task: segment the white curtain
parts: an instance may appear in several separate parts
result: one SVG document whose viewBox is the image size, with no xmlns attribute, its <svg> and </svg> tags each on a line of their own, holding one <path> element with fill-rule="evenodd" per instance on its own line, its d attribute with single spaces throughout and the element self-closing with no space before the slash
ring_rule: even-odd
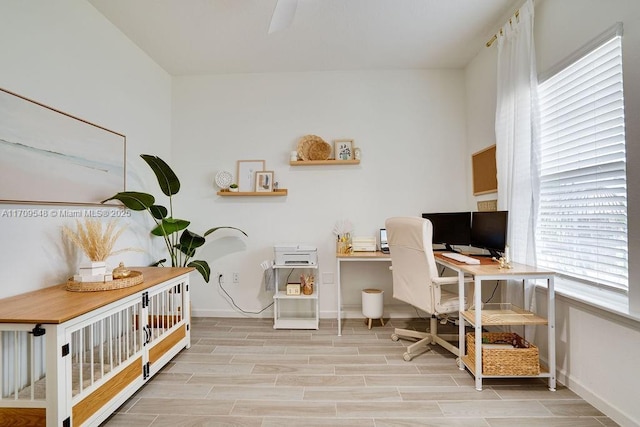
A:
<svg viewBox="0 0 640 427">
<path fill-rule="evenodd" d="M 539 120 L 537 102 L 537 78 L 533 32 L 534 9 L 532 0 L 527 0 L 519 10 L 518 15 L 505 24 L 497 38 L 498 54 L 497 81 L 497 104 L 495 125 L 498 189 L 498 210 L 509 210 L 508 242 L 512 261 L 532 265 L 536 265 L 534 231 L 536 202 L 539 191 L 538 150 Z M 522 292 L 514 293 L 518 287 L 508 286 L 507 299 L 512 302 L 523 301 L 527 309 L 534 309 L 533 286 L 529 286 L 523 298 Z"/>
</svg>

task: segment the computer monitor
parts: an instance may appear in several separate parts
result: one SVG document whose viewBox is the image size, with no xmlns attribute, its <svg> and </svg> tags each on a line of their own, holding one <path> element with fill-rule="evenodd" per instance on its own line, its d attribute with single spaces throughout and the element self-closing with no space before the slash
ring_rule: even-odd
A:
<svg viewBox="0 0 640 427">
<path fill-rule="evenodd" d="M 471 221 L 471 212 L 449 212 L 447 213 L 423 213 L 422 217 L 430 220 L 433 227 L 433 233 L 432 242 L 435 244 L 443 244 L 448 251 L 454 251 L 453 245 L 470 245 Z"/>
<path fill-rule="evenodd" d="M 505 249 L 507 239 L 508 211 L 487 211 L 485 212 L 473 212 L 471 222 L 471 235 L 470 242 L 471 246 L 488 250 L 491 256 L 499 258 Z"/>
</svg>

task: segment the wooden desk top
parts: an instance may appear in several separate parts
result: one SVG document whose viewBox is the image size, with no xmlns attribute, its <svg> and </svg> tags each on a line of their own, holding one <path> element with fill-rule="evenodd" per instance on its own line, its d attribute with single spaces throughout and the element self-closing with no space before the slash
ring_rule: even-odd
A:
<svg viewBox="0 0 640 427">
<path fill-rule="evenodd" d="M 105 291 L 89 292 L 74 292 L 66 290 L 66 283 L 21 294 L 0 300 L 0 323 L 26 323 L 59 324 L 121 299 L 140 291 L 193 271 L 193 268 L 171 267 L 133 267 L 129 269 L 142 272 L 144 281 L 137 285 L 126 288 Z"/>
<path fill-rule="evenodd" d="M 346 254 L 336 253 L 336 258 L 344 259 L 361 260 L 373 259 L 386 260 L 391 260 L 390 254 L 386 254 L 379 251 L 371 252 L 354 252 L 350 254 Z"/>
<path fill-rule="evenodd" d="M 520 276 L 553 275 L 554 272 L 536 267 L 517 263 L 511 263 L 512 268 L 500 268 L 498 262 L 489 257 L 476 257 L 466 254 L 466 255 L 480 260 L 481 264 L 467 264 L 447 258 L 436 252 L 434 254 L 437 261 L 442 265 L 450 267 L 457 270 L 461 270 L 466 273 L 476 276 L 493 276 L 497 275 L 506 276 Z"/>
</svg>

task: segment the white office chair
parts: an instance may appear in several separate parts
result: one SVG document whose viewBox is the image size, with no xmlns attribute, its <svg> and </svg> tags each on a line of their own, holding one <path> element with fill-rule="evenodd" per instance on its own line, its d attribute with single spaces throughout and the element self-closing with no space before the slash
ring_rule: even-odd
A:
<svg viewBox="0 0 640 427">
<path fill-rule="evenodd" d="M 438 315 L 460 312 L 458 295 L 441 289 L 442 285 L 458 285 L 458 277 L 439 277 L 432 248 L 432 225 L 429 220 L 416 217 L 397 217 L 387 219 L 385 223 L 387 232 L 392 264 L 393 297 L 426 312 L 431 315 L 429 332 L 425 332 L 403 329 L 395 329 L 392 339 L 396 342 L 400 337 L 419 339 L 416 343 L 409 345 L 403 357 L 405 361 L 410 361 L 414 356 L 429 350 L 428 344 L 438 344 L 459 357 L 459 349 L 446 340 L 457 340 L 458 336 L 453 334 L 443 335 L 437 335 Z M 465 310 L 468 305 L 465 297 Z"/>
</svg>

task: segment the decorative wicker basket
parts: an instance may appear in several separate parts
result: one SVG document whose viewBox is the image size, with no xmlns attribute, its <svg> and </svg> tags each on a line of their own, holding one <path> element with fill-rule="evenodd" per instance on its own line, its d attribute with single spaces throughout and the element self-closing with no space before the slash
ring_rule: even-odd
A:
<svg viewBox="0 0 640 427">
<path fill-rule="evenodd" d="M 496 344 L 505 343 L 512 344 L 514 348 L 487 348 L 483 345 L 482 352 L 482 375 L 495 375 L 514 376 L 516 375 L 531 376 L 540 374 L 539 354 L 539 350 L 535 345 L 531 344 L 515 333 L 482 333 L 483 344 Z M 466 343 L 467 353 L 473 364 L 476 359 L 475 348 L 475 333 L 466 333 Z"/>
<path fill-rule="evenodd" d="M 297 149 L 298 157 L 304 161 L 312 160 L 309 155 L 309 151 L 313 143 L 318 142 L 322 142 L 326 143 L 322 138 L 316 135 L 306 135 L 299 139 Z M 329 149 L 331 148 L 329 145 Z"/>
<path fill-rule="evenodd" d="M 323 141 L 314 141 L 310 146 L 308 152 L 308 156 L 310 160 L 327 160 L 331 153 L 331 145 Z"/>
<path fill-rule="evenodd" d="M 77 282 L 70 278 L 66 285 L 66 290 L 77 292 L 87 292 L 104 291 L 120 289 L 134 286 L 143 282 L 143 276 L 141 272 L 137 271 L 132 271 L 128 277 L 104 282 Z"/>
</svg>

